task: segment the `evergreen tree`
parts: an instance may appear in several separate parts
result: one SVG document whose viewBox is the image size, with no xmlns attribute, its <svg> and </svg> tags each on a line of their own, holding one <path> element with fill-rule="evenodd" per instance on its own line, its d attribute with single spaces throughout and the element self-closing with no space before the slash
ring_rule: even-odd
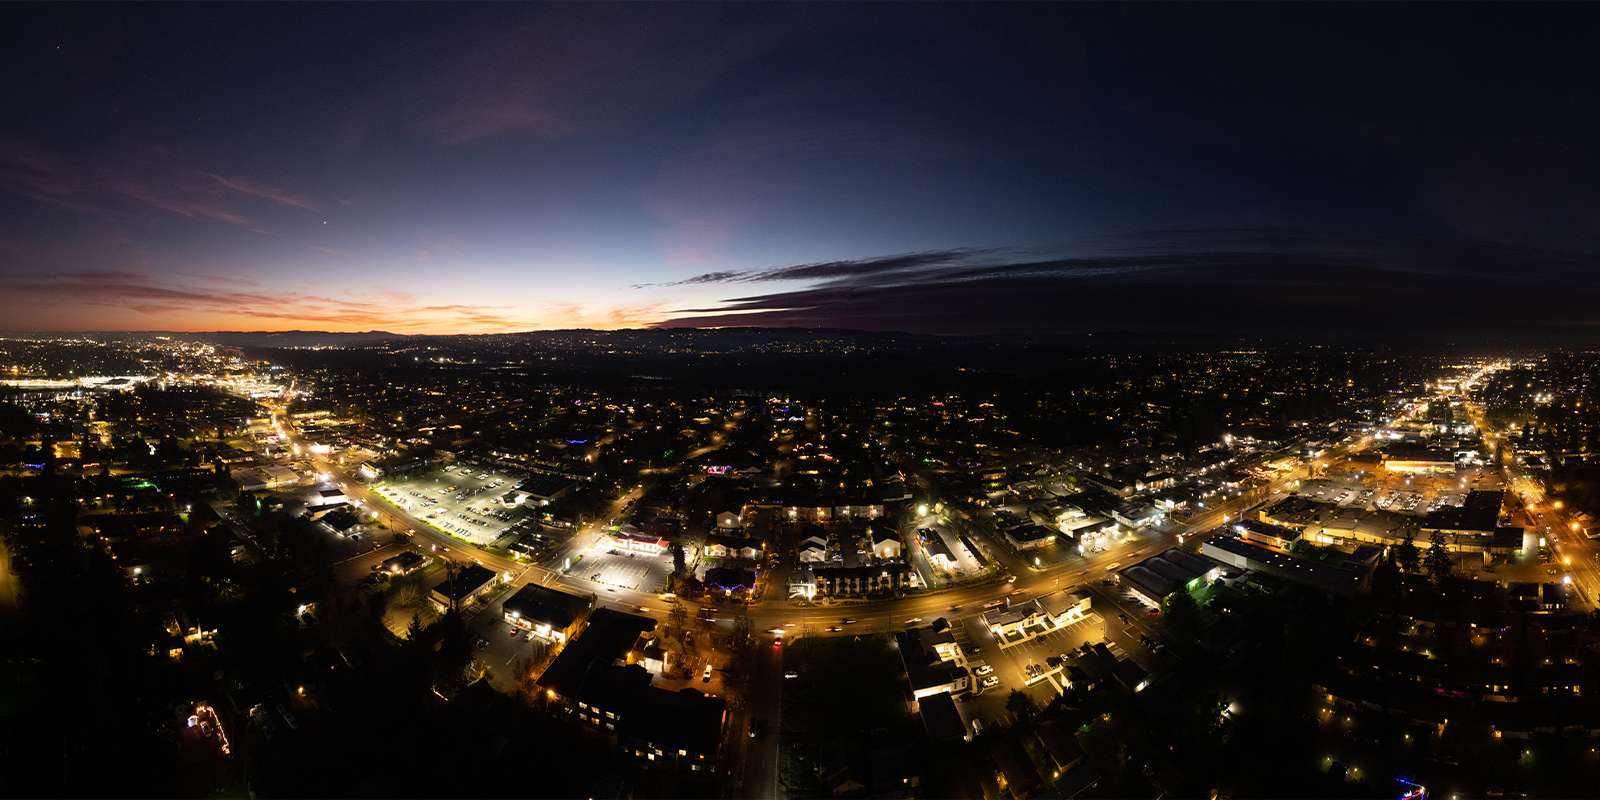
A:
<svg viewBox="0 0 1600 800">
<path fill-rule="evenodd" d="M 1199 606 L 1187 590 L 1180 589 L 1165 597 L 1162 604 L 1166 625 L 1175 632 L 1185 636 L 1192 636 L 1196 631 L 1199 621 Z"/>
<path fill-rule="evenodd" d="M 1452 560 L 1445 546 L 1443 535 L 1440 531 L 1434 531 L 1430 538 L 1430 545 L 1426 554 L 1426 569 L 1435 581 L 1441 583 L 1450 576 L 1453 566 Z"/>
<path fill-rule="evenodd" d="M 1403 542 L 1398 548 L 1397 557 L 1398 564 L 1404 572 L 1414 574 L 1418 572 L 1420 566 L 1421 554 L 1416 546 L 1412 535 L 1408 533 Z"/>
<path fill-rule="evenodd" d="M 687 567 L 685 550 L 682 544 L 678 542 L 673 542 L 671 546 L 671 550 L 673 562 L 673 576 L 680 577 L 684 575 Z"/>
</svg>

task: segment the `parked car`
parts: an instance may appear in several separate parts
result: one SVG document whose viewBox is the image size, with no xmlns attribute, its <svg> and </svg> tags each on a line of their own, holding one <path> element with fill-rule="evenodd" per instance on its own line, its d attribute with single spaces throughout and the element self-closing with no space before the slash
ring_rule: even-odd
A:
<svg viewBox="0 0 1600 800">
<path fill-rule="evenodd" d="M 991 675 L 982 679 L 980 685 L 985 689 L 993 688 L 995 686 L 999 685 L 1000 679 L 996 676 Z"/>
</svg>

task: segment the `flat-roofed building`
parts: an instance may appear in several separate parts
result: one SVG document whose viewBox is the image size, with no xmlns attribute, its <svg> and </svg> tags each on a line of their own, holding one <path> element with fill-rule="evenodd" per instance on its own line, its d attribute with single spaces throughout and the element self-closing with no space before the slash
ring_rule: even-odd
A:
<svg viewBox="0 0 1600 800">
<path fill-rule="evenodd" d="M 1167 596 L 1179 590 L 1193 590 L 1223 576 L 1225 570 L 1221 563 L 1173 548 L 1158 555 L 1150 557 L 1119 572 L 1116 577 L 1120 585 L 1129 590 L 1138 598 L 1149 605 L 1158 607 Z"/>
<path fill-rule="evenodd" d="M 896 644 L 906 671 L 907 678 L 913 697 L 919 699 L 935 694 L 966 691 L 970 686 L 971 677 L 965 665 L 964 654 L 944 619 L 940 619 L 931 625 L 903 631 L 896 634 Z"/>
<path fill-rule="evenodd" d="M 529 631 L 542 638 L 557 642 L 564 642 L 577 632 L 596 600 L 593 595 L 575 595 L 534 583 L 528 583 L 504 602 L 502 609 L 503 618 L 510 625 Z"/>
<path fill-rule="evenodd" d="M 1238 568 L 1262 572 L 1336 594 L 1351 595 L 1358 593 L 1364 584 L 1366 570 L 1348 561 L 1338 566 L 1296 557 L 1256 545 L 1233 536 L 1219 535 L 1206 540 L 1202 547 L 1203 554 L 1222 563 Z"/>
<path fill-rule="evenodd" d="M 497 576 L 495 572 L 477 564 L 472 564 L 457 570 L 453 577 L 448 575 L 436 584 L 430 592 L 430 599 L 435 605 L 444 610 L 454 607 L 464 607 L 472 604 L 497 584 Z"/>
</svg>

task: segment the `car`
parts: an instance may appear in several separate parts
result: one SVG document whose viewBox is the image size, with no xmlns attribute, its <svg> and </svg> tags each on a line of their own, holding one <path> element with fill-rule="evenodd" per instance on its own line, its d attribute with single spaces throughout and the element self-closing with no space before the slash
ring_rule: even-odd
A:
<svg viewBox="0 0 1600 800">
<path fill-rule="evenodd" d="M 906 620 L 907 625 L 920 623 L 924 620 L 920 617 L 913 617 Z"/>
<path fill-rule="evenodd" d="M 842 620 L 842 624 L 847 625 L 855 624 L 856 620 L 853 618 L 845 618 Z"/>
<path fill-rule="evenodd" d="M 488 646 L 490 644 L 487 639 L 479 638 L 475 644 L 475 649 L 481 649 Z"/>
<path fill-rule="evenodd" d="M 702 683 L 708 683 L 710 682 L 713 669 L 711 665 L 707 664 L 704 668 L 702 674 Z"/>
<path fill-rule="evenodd" d="M 840 626 L 834 625 L 836 626 L 831 626 L 826 629 L 829 632 L 840 632 L 844 629 Z"/>
<path fill-rule="evenodd" d="M 509 626 L 509 638 L 516 639 L 520 638 L 521 630 L 514 626 Z"/>
<path fill-rule="evenodd" d="M 797 671 L 790 670 L 785 672 L 784 675 L 784 679 L 795 679 L 799 677 L 799 675 Z"/>
<path fill-rule="evenodd" d="M 980 685 L 985 689 L 993 688 L 995 686 L 999 685 L 1000 679 L 996 676 L 990 675 L 981 680 Z"/>
<path fill-rule="evenodd" d="M 1152 608 L 1146 612 L 1145 617 L 1152 619 L 1159 618 L 1162 613 L 1160 609 Z"/>
<path fill-rule="evenodd" d="M 990 675 L 993 671 L 993 667 L 990 665 L 984 664 L 977 667 L 973 672 L 980 677 Z"/>
</svg>

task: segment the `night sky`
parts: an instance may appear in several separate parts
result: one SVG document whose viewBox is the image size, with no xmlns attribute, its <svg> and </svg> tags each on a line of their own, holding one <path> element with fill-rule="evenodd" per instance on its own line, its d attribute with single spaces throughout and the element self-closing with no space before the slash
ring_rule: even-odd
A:
<svg viewBox="0 0 1600 800">
<path fill-rule="evenodd" d="M 437 6 L 358 5 L 4 6 L 0 12 L 6 78 L 0 128 L 0 330 L 370 330 L 440 333 L 680 325 L 794 325 L 957 333 L 1167 332 L 1590 337 L 1600 319 L 1600 10 L 1592 6 L 1204 5 Z"/>
</svg>

